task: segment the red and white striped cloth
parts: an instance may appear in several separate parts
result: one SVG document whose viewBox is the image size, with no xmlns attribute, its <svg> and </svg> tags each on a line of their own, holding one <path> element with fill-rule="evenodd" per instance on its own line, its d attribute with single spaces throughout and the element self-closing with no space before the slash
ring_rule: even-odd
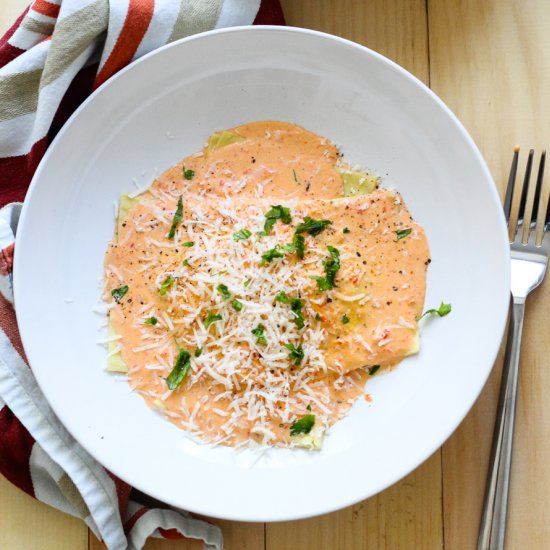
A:
<svg viewBox="0 0 550 550">
<path fill-rule="evenodd" d="M 203 539 L 206 549 L 219 550 L 224 546 L 220 529 L 179 510 L 175 510 L 140 493 L 108 472 L 78 445 L 55 416 L 38 387 L 28 366 L 17 328 L 11 284 L 15 238 L 22 203 L 32 176 L 49 143 L 73 111 L 92 91 L 129 62 L 162 45 L 191 34 L 214 28 L 255 23 L 284 24 L 279 0 L 204 0 L 35 0 L 0 41 L 0 208 L 0 295 L 0 473 L 21 489 L 37 499 L 84 520 L 93 532 L 112 550 L 141 549 L 148 537 Z"/>
</svg>

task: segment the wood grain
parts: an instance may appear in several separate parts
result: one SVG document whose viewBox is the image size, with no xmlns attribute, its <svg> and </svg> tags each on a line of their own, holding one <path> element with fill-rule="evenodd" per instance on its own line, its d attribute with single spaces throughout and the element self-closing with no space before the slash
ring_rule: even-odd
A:
<svg viewBox="0 0 550 550">
<path fill-rule="evenodd" d="M 15 21 L 29 4 L 29 0 L 3 0 L 0 3 L 0 35 L 4 33 Z"/>
<path fill-rule="evenodd" d="M 88 530 L 83 522 L 66 514 L 37 501 L 10 484 L 7 480 L 0 476 L 0 550 L 88 550 Z"/>
<path fill-rule="evenodd" d="M 288 25 L 313 29 L 337 35 L 362 44 L 386 56 L 400 64 L 427 84 L 429 78 L 426 0 L 301 0 L 282 0 L 282 5 Z"/>
<path fill-rule="evenodd" d="M 419 549 L 423 548 L 435 550 L 443 547 L 442 505 L 441 482 L 441 457 L 438 451 L 416 470 L 401 481 L 378 495 L 372 498 L 338 512 L 302 521 L 267 524 L 266 550 L 330 550 L 341 549 L 350 550 Z M 352 472 L 347 480 L 346 473 L 341 473 L 343 483 L 348 483 L 358 475 L 369 475 L 373 472 Z"/>
<path fill-rule="evenodd" d="M 550 15 L 548 2 L 541 0 L 518 4 L 512 0 L 435 0 L 429 2 L 430 71 L 432 87 L 455 112 L 470 132 L 484 155 L 502 194 L 509 169 L 513 145 L 518 144 L 526 151 L 530 146 L 539 150 L 548 145 L 550 138 L 550 106 L 547 93 L 550 86 L 550 42 L 548 38 Z M 528 302 L 523 348 L 511 494 L 507 548 L 547 549 L 550 538 L 550 514 L 545 504 L 550 496 L 550 477 L 548 467 L 550 459 L 550 409 L 546 395 L 550 389 L 550 330 L 548 309 L 550 290 L 547 280 Z M 445 547 L 450 550 L 473 547 L 477 536 L 500 373 L 497 368 L 467 419 L 443 448 L 443 460 Z"/>
</svg>

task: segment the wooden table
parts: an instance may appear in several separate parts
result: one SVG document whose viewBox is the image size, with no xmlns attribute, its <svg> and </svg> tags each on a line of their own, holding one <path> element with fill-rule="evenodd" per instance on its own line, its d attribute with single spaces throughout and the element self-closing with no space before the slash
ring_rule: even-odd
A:
<svg viewBox="0 0 550 550">
<path fill-rule="evenodd" d="M 543 0 L 347 0 L 283 0 L 288 24 L 317 29 L 355 40 L 391 58 L 431 86 L 464 123 L 484 155 L 502 194 L 513 146 L 541 148 L 550 145 L 550 5 Z M 454 435 L 431 458 L 403 480 L 375 497 L 339 512 L 304 521 L 263 525 L 215 521 L 223 527 L 227 550 L 280 550 L 439 549 L 458 550 L 474 548 L 483 496 L 500 372 L 500 360 L 478 401 Z M 550 547 L 550 372 L 550 286 L 548 279 L 529 301 L 525 328 L 507 546 L 511 549 L 541 549 Z M 19 550 L 99 550 L 101 546 L 82 523 L 32 499 L 0 479 L 0 549 Z M 7 28 L 29 0 L 0 0 L 0 32 Z M 162 550 L 200 548 L 197 543 L 152 541 L 145 548 Z"/>
</svg>

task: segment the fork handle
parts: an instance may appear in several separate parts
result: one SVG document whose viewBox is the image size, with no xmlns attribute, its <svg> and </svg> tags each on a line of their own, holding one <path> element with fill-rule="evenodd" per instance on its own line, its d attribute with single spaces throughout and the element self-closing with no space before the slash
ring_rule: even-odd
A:
<svg viewBox="0 0 550 550">
<path fill-rule="evenodd" d="M 509 485 L 512 456 L 515 417 L 518 383 L 519 363 L 525 304 L 525 298 L 514 298 L 511 311 L 511 317 L 501 381 L 500 394 L 496 417 L 494 435 L 490 459 L 489 471 L 478 540 L 477 550 L 502 550 L 504 546 L 508 503 Z"/>
</svg>

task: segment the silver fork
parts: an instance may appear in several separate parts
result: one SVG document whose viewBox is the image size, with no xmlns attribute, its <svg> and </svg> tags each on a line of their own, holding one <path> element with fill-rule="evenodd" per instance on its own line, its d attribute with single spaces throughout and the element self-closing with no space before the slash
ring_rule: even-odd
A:
<svg viewBox="0 0 550 550">
<path fill-rule="evenodd" d="M 488 477 L 478 540 L 478 550 L 500 550 L 504 548 L 508 502 L 509 485 L 512 454 L 520 353 L 525 304 L 528 294 L 540 284 L 544 277 L 548 262 L 550 247 L 550 232 L 547 221 L 548 195 L 543 199 L 543 177 L 546 152 L 542 152 L 536 179 L 531 179 L 534 151 L 530 150 L 523 181 L 516 182 L 519 148 L 515 148 L 504 204 L 504 211 L 508 224 L 511 254 L 511 277 L 512 309 L 501 384 Z"/>
</svg>

